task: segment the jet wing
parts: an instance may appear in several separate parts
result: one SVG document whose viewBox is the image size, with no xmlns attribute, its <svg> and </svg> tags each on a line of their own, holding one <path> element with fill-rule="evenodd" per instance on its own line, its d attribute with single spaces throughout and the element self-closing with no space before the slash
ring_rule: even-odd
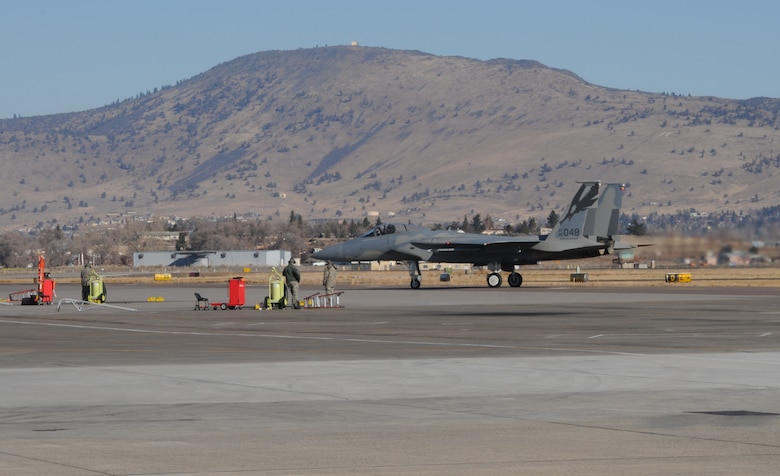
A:
<svg viewBox="0 0 780 476">
<path fill-rule="evenodd" d="M 433 238 L 434 239 L 422 239 L 413 241 L 412 245 L 418 248 L 428 250 L 435 253 L 446 252 L 473 252 L 488 251 L 491 253 L 514 253 L 520 250 L 529 249 L 540 242 L 541 240 L 535 237 L 524 236 L 515 238 L 502 236 L 478 235 L 469 234 L 464 236 L 445 240 Z"/>
</svg>

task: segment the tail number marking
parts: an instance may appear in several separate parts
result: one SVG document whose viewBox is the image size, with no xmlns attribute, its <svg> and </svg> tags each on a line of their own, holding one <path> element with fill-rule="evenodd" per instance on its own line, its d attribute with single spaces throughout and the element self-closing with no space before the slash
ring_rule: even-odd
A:
<svg viewBox="0 0 780 476">
<path fill-rule="evenodd" d="M 562 228 L 558 230 L 557 235 L 558 238 L 565 239 L 578 238 L 580 235 L 580 228 Z"/>
</svg>

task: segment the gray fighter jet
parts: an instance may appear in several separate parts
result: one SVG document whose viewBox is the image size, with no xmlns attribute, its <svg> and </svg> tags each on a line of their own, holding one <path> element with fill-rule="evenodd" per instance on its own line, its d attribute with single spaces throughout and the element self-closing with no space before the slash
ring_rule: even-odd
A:
<svg viewBox="0 0 780 476">
<path fill-rule="evenodd" d="M 516 270 L 516 266 L 536 264 L 540 261 L 578 259 L 596 257 L 614 250 L 630 249 L 634 246 L 614 241 L 618 231 L 618 221 L 622 200 L 623 184 L 607 184 L 599 197 L 600 181 L 583 182 L 564 215 L 554 227 L 549 235 L 513 236 L 486 235 L 446 230 L 433 231 L 417 225 L 392 223 L 377 226 L 361 236 L 326 248 L 312 255 L 317 259 L 341 262 L 360 261 L 406 261 L 409 267 L 412 289 L 418 289 L 421 284 L 420 261 L 449 263 L 471 263 L 477 266 L 488 266 L 492 272 L 487 277 L 488 287 L 499 287 L 503 281 L 498 269 L 509 273 L 507 281 L 512 288 L 522 286 L 523 278 Z"/>
</svg>

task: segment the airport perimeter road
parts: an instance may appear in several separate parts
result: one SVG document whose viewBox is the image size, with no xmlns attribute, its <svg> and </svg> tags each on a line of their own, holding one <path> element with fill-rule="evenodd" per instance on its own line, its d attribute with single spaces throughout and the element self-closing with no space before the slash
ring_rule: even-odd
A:
<svg viewBox="0 0 780 476">
<path fill-rule="evenodd" d="M 253 311 L 266 293 L 262 287 L 249 287 L 244 310 L 195 311 L 194 290 L 215 301 L 227 299 L 225 287 L 114 285 L 108 289 L 111 307 L 92 306 L 80 312 L 75 306 L 0 306 L 0 475 L 349 475 L 538 474 L 542 475 L 775 474 L 780 463 L 780 295 L 775 288 L 576 288 L 348 289 L 342 297 L 343 309 Z M 60 297 L 78 297 L 78 287 L 65 285 L 57 288 Z M 19 289 L 3 285 L 0 296 Z M 303 288 L 302 297 L 320 290 Z"/>
</svg>

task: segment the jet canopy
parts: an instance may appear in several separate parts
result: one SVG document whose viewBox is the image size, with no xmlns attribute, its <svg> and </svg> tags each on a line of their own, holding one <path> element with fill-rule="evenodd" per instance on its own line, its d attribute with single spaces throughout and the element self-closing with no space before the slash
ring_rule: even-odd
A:
<svg viewBox="0 0 780 476">
<path fill-rule="evenodd" d="M 381 224 L 374 227 L 362 235 L 363 238 L 367 237 L 387 235 L 398 233 L 403 233 L 421 229 L 422 227 L 415 225 L 399 223 L 389 223 L 387 224 Z"/>
</svg>

